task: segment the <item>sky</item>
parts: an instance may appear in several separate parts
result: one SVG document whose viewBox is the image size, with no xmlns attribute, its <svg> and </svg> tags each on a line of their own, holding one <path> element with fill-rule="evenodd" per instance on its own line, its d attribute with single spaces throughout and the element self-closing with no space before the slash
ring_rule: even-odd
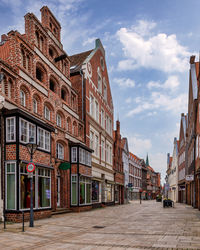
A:
<svg viewBox="0 0 200 250">
<path fill-rule="evenodd" d="M 200 29 L 199 20 L 200 0 L 194 0 L 100 0 L 50 0 L 46 1 L 36 0 L 0 0 L 0 34 L 7 33 L 11 30 L 17 30 L 24 34 L 24 15 L 28 12 L 32 12 L 40 19 L 40 8 L 45 5 L 49 7 L 62 26 L 61 40 L 68 56 L 95 48 L 95 39 L 100 38 L 106 51 L 106 61 L 114 106 L 114 118 L 121 121 L 121 135 L 128 138 L 129 150 L 144 160 L 148 152 L 150 165 L 157 171 L 161 173 L 163 182 L 166 172 L 167 153 L 172 154 L 174 137 L 179 138 L 179 132 L 181 113 L 187 113 L 189 70 L 189 63 L 190 55 L 199 55 L 200 45 Z"/>
</svg>

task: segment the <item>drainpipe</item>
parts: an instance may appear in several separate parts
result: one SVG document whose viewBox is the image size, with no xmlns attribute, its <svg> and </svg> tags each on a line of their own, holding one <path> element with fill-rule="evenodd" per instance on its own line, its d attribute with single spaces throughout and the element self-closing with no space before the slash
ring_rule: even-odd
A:
<svg viewBox="0 0 200 250">
<path fill-rule="evenodd" d="M 193 196 L 194 194 L 193 201 L 193 207 L 195 208 L 196 199 L 195 195 L 196 195 L 195 181 L 196 167 L 196 129 L 197 115 L 196 116 L 197 112 L 197 98 L 195 101 L 195 112 L 194 131 L 193 135 L 194 137 L 194 192 Z"/>
<path fill-rule="evenodd" d="M 82 101 L 81 114 L 81 118 L 83 122 L 84 120 L 84 141 L 86 144 L 86 120 L 84 116 L 84 110 L 85 106 L 84 97 L 84 75 L 82 69 L 80 71 L 81 78 L 82 94 Z"/>
</svg>

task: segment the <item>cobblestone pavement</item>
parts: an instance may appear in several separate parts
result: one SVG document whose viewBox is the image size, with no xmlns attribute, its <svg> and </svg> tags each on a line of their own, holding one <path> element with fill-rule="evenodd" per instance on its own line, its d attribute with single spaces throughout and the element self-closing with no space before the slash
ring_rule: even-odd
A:
<svg viewBox="0 0 200 250">
<path fill-rule="evenodd" d="M 21 232 L 21 224 L 9 224 L 4 232 L 2 223 L 0 226 L 0 249 L 49 249 L 64 249 L 75 250 L 80 249 L 89 250 L 93 249 L 98 250 L 110 249 L 114 250 L 127 249 L 200 249 L 200 211 L 184 204 L 175 204 L 175 208 L 163 208 L 162 203 L 154 201 L 142 201 L 141 206 L 138 200 L 130 203 L 132 204 L 96 209 L 91 211 L 78 213 L 70 213 L 62 215 L 58 215 L 51 218 L 35 221 L 35 228 L 29 228 L 26 222 L 25 232 Z"/>
</svg>

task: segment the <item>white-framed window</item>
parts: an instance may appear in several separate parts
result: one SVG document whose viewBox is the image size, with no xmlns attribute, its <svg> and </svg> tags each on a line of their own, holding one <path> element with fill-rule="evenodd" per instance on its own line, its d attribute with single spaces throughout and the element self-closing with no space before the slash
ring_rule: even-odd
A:
<svg viewBox="0 0 200 250">
<path fill-rule="evenodd" d="M 80 190 L 80 194 L 79 199 L 80 205 L 91 204 L 91 179 L 87 178 L 88 177 L 81 176 L 80 179 L 79 186 Z"/>
<path fill-rule="evenodd" d="M 93 149 L 94 149 L 94 134 L 91 130 L 90 132 L 90 148 Z"/>
<path fill-rule="evenodd" d="M 90 96 L 90 115 L 93 116 L 94 116 L 94 98 L 91 94 Z"/>
<path fill-rule="evenodd" d="M 105 100 L 107 101 L 107 86 L 105 81 L 104 84 L 104 90 L 103 95 Z"/>
<path fill-rule="evenodd" d="M 109 146 L 110 145 L 106 144 L 106 162 L 109 162 L 109 157 L 108 159 L 109 153 Z"/>
<path fill-rule="evenodd" d="M 34 124 L 30 123 L 27 121 L 21 118 L 20 119 L 20 124 L 19 129 L 20 129 L 19 133 L 20 137 L 20 142 L 22 142 L 26 143 L 31 142 L 35 143 L 36 141 L 36 126 Z"/>
<path fill-rule="evenodd" d="M 60 159 L 64 159 L 64 146 L 62 144 L 58 143 L 57 143 L 56 147 L 57 145 L 56 151 L 57 149 L 57 158 Z"/>
<path fill-rule="evenodd" d="M 109 119 L 109 132 L 112 137 L 112 122 L 110 118 Z"/>
<path fill-rule="evenodd" d="M 71 175 L 71 205 L 77 205 L 78 192 L 77 185 L 77 175 Z"/>
<path fill-rule="evenodd" d="M 98 135 L 95 135 L 95 155 L 98 156 L 99 156 L 99 139 Z"/>
<path fill-rule="evenodd" d="M 73 163 L 77 162 L 77 147 L 72 147 L 71 150 L 71 162 L 75 162 Z"/>
<path fill-rule="evenodd" d="M 112 147 L 110 145 L 109 149 L 110 147 L 109 155 L 109 159 L 110 157 L 109 161 L 111 165 L 112 163 Z"/>
<path fill-rule="evenodd" d="M 5 164 L 6 172 L 5 170 L 6 178 L 6 197 L 6 209 L 11 210 L 15 210 L 16 208 L 16 162 L 13 162 L 9 161 L 11 162 L 6 162 Z"/>
<path fill-rule="evenodd" d="M 44 115 L 45 119 L 50 120 L 50 110 L 46 105 L 44 108 Z"/>
<path fill-rule="evenodd" d="M 24 91 L 20 90 L 20 104 L 25 107 L 26 105 L 26 95 Z"/>
<path fill-rule="evenodd" d="M 49 152 L 50 150 L 50 132 L 47 131 L 39 127 L 37 129 L 37 134 L 38 148 L 42 149 Z"/>
<path fill-rule="evenodd" d="M 16 140 L 16 125 L 15 127 L 16 122 L 15 117 L 8 117 L 10 118 L 6 118 L 6 142 L 12 142 Z"/>
<path fill-rule="evenodd" d="M 57 126 L 61 127 L 61 117 L 58 113 L 56 116 L 56 120 Z"/>
<path fill-rule="evenodd" d="M 34 97 L 33 100 L 33 112 L 37 114 L 38 112 L 38 103 L 36 99 Z"/>
<path fill-rule="evenodd" d="M 98 123 L 99 121 L 99 105 L 97 101 L 95 101 L 95 118 Z"/>
<path fill-rule="evenodd" d="M 105 125 L 105 120 L 104 111 L 105 110 L 101 109 L 101 125 L 104 129 Z"/>
<path fill-rule="evenodd" d="M 101 160 L 105 161 L 103 160 L 105 160 L 105 149 L 104 140 L 101 140 Z"/>
</svg>

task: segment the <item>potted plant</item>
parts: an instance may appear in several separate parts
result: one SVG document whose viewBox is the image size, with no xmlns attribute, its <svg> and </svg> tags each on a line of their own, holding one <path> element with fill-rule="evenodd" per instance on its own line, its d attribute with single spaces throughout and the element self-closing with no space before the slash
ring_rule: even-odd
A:
<svg viewBox="0 0 200 250">
<path fill-rule="evenodd" d="M 156 197 L 156 201 L 158 202 L 162 202 L 162 195 L 160 194 L 159 193 Z"/>
</svg>

